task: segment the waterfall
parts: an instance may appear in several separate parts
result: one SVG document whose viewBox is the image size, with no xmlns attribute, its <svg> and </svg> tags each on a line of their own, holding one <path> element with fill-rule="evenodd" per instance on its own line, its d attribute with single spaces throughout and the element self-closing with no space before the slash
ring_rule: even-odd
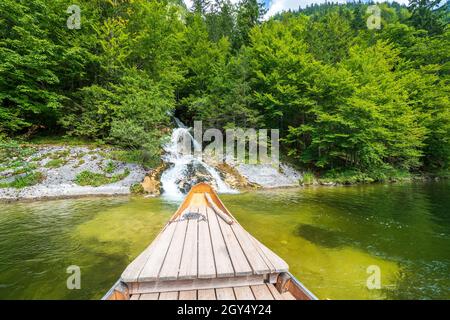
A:
<svg viewBox="0 0 450 320">
<path fill-rule="evenodd" d="M 187 127 L 178 119 L 174 118 L 178 127 L 173 130 L 170 141 L 163 147 L 165 153 L 162 160 L 170 166 L 164 171 L 161 177 L 161 181 L 163 192 L 163 196 L 170 199 L 177 200 L 182 199 L 184 194 L 189 190 L 191 186 L 201 181 L 205 181 L 211 184 L 220 193 L 236 193 L 237 191 L 228 186 L 223 180 L 217 170 L 203 161 L 195 158 L 192 151 L 201 151 L 202 147 L 192 136 Z"/>
</svg>

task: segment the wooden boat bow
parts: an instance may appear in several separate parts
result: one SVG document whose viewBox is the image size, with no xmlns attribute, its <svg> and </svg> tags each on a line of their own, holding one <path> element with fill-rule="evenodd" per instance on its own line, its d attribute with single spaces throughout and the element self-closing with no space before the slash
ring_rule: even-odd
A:
<svg viewBox="0 0 450 320">
<path fill-rule="evenodd" d="M 317 298 L 295 279 L 288 271 L 287 263 L 246 231 L 233 216 L 221 201 L 212 187 L 205 183 L 201 183 L 194 186 L 166 225 L 152 243 L 124 270 L 119 281 L 107 295 L 106 299 L 166 299 L 179 299 L 183 298 L 196 299 L 294 299 L 311 300 Z"/>
</svg>

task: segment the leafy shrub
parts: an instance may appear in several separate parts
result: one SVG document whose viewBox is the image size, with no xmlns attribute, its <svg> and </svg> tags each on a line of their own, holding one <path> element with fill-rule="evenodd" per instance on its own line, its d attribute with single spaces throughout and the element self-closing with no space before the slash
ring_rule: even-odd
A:
<svg viewBox="0 0 450 320">
<path fill-rule="evenodd" d="M 149 151 L 138 149 L 131 149 L 127 150 L 113 150 L 104 156 L 112 159 L 117 161 L 131 163 L 135 163 L 143 165 L 150 168 L 155 167 L 160 163 L 160 152 L 157 152 L 156 154 L 148 152 Z"/>
<path fill-rule="evenodd" d="M 321 182 L 328 183 L 332 182 L 333 183 L 344 184 L 367 183 L 373 182 L 374 180 L 368 176 L 368 175 L 357 170 L 347 170 L 343 171 L 331 170 L 325 174 L 320 180 Z"/>
<path fill-rule="evenodd" d="M 310 185 L 314 183 L 314 175 L 313 173 L 308 171 L 309 172 L 304 172 L 302 177 L 299 182 L 300 184 L 305 185 Z"/>
<path fill-rule="evenodd" d="M 44 167 L 49 168 L 58 168 L 62 166 L 67 163 L 67 160 L 63 159 L 52 159 L 44 165 L 46 166 Z"/>
<path fill-rule="evenodd" d="M 105 168 L 104 169 L 105 172 L 110 174 L 113 173 L 116 167 L 116 166 L 113 161 L 108 161 L 108 162 Z"/>
<path fill-rule="evenodd" d="M 363 183 L 382 182 L 406 180 L 411 179 L 411 174 L 406 170 L 401 170 L 389 167 L 386 167 L 382 169 L 377 169 L 365 172 L 357 170 L 347 170 L 343 171 L 333 170 L 328 171 L 319 181 L 327 183 L 331 182 L 341 184 L 350 184 Z"/>
<path fill-rule="evenodd" d="M 76 176 L 75 183 L 81 186 L 92 186 L 96 187 L 116 182 L 122 180 L 127 177 L 131 173 L 127 168 L 123 173 L 114 175 L 110 177 L 106 176 L 106 175 L 89 171 L 83 171 Z"/>
<path fill-rule="evenodd" d="M 135 183 L 137 184 L 133 184 L 130 188 L 130 192 L 133 194 L 142 194 L 144 193 L 144 189 L 142 185 L 139 183 Z"/>
<path fill-rule="evenodd" d="M 10 159 L 15 158 L 21 159 L 25 157 L 29 156 L 34 153 L 34 149 L 29 147 L 23 146 L 18 142 L 12 139 L 8 138 L 0 133 L 0 162 L 8 162 Z"/>
<path fill-rule="evenodd" d="M 36 171 L 17 178 L 14 181 L 7 183 L 0 184 L 0 188 L 15 188 L 19 189 L 35 185 L 43 181 L 45 177 L 41 172 Z"/>
</svg>

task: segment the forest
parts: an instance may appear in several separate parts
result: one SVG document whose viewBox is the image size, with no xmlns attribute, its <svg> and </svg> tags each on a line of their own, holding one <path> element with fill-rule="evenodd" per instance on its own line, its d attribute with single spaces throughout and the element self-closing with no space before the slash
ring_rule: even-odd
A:
<svg viewBox="0 0 450 320">
<path fill-rule="evenodd" d="M 1 0 L 0 5 L 0 144 L 6 145 L 41 135 L 69 136 L 105 143 L 157 157 L 161 155 L 161 146 L 171 126 L 171 115 L 175 115 L 190 125 L 196 120 L 202 120 L 207 128 L 276 128 L 280 130 L 283 159 L 301 168 L 322 175 L 362 175 L 377 180 L 396 174 L 421 173 L 443 174 L 449 171 L 450 155 L 450 38 L 448 3 L 440 0 L 411 0 L 407 6 L 394 3 L 378 4 L 381 15 L 380 28 L 368 28 L 367 20 L 372 18 L 368 3 L 323 4 L 278 14 L 269 18 L 263 5 L 256 0 L 242 0 L 236 4 L 226 0 L 194 0 L 190 9 L 180 0 L 77 0 L 80 11 L 80 25 L 70 29 L 68 21 L 74 13 L 68 9 L 73 3 L 68 0 Z"/>
</svg>

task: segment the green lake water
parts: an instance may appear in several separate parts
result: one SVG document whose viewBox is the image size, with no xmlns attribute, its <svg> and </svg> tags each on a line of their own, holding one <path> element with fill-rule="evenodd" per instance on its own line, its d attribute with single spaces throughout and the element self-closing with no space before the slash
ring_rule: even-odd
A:
<svg viewBox="0 0 450 320">
<path fill-rule="evenodd" d="M 317 187 L 250 192 L 236 195 L 221 195 L 223 202 L 246 229 L 289 263 L 291 272 L 321 299 L 450 299 L 450 182 L 444 182 L 336 187 Z M 8 203 L 0 203 L 0 299 L 99 299 L 112 286 L 128 263 L 150 243 L 177 207 L 176 203 L 167 202 L 162 199 L 144 199 L 140 197 L 121 197 L 117 198 L 94 198 Z M 66 288 L 67 268 L 70 264 L 81 267 L 81 290 L 70 290 Z M 381 289 L 367 289 L 366 282 L 368 277 L 367 268 L 376 265 L 381 270 Z"/>
</svg>

